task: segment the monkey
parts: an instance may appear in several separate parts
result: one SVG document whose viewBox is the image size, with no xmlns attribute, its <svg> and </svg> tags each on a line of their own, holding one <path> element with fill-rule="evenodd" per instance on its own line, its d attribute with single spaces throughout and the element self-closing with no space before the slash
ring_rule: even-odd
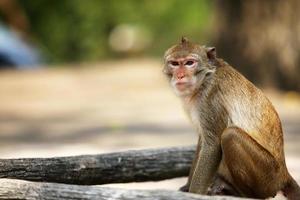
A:
<svg viewBox="0 0 300 200">
<path fill-rule="evenodd" d="M 181 190 L 193 193 L 215 195 L 229 195 L 252 198 L 265 198 L 274 197 L 279 191 L 290 200 L 300 200 L 300 187 L 287 170 L 284 154 L 282 126 L 278 114 L 269 99 L 259 89 L 225 61 L 217 56 L 215 47 L 208 47 L 190 42 L 186 37 L 182 37 L 181 41 L 165 51 L 163 72 L 175 93 L 181 101 L 184 109 L 199 136 L 196 153 L 190 171 L 187 183 Z"/>
</svg>

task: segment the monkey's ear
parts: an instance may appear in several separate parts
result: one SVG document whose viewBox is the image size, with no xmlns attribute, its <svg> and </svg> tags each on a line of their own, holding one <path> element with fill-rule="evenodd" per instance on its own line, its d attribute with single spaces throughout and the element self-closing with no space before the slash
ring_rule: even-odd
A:
<svg viewBox="0 0 300 200">
<path fill-rule="evenodd" d="M 209 60 L 215 60 L 216 58 L 216 48 L 214 47 L 206 47 L 206 53 Z"/>
</svg>

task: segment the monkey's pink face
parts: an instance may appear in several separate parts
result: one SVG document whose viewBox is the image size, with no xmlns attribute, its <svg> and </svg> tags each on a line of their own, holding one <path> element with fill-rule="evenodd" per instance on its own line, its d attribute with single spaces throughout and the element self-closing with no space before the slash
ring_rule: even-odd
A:
<svg viewBox="0 0 300 200">
<path fill-rule="evenodd" d="M 166 66 L 165 70 L 167 75 L 169 75 L 171 84 L 174 89 L 176 94 L 180 96 L 185 96 L 190 94 L 195 90 L 197 81 L 196 75 L 199 61 L 197 57 L 195 56 L 191 56 L 191 55 L 186 57 L 174 58 L 166 59 Z"/>
</svg>

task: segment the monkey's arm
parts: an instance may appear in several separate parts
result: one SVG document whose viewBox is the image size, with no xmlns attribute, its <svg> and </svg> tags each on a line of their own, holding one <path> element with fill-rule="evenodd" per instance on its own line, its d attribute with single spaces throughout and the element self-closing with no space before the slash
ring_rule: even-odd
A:
<svg viewBox="0 0 300 200">
<path fill-rule="evenodd" d="M 189 174 L 187 183 L 179 189 L 181 190 L 179 191 L 188 192 L 189 190 L 189 189 L 192 178 L 196 165 L 198 161 L 199 155 L 201 148 L 201 136 L 199 136 L 196 150 L 192 163 Z"/>
<path fill-rule="evenodd" d="M 200 152 L 198 157 L 198 161 L 195 168 L 190 185 L 189 192 L 201 194 L 206 194 L 209 187 L 218 168 L 219 164 L 221 160 L 221 147 L 219 143 L 220 142 L 211 142 L 207 143 L 202 141 L 202 144 Z"/>
</svg>

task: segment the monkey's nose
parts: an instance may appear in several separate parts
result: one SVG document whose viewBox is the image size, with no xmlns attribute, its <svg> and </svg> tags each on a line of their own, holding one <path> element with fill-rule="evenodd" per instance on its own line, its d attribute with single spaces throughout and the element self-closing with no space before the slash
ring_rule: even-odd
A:
<svg viewBox="0 0 300 200">
<path fill-rule="evenodd" d="M 183 73 L 178 73 L 177 75 L 177 79 L 180 80 L 184 78 L 185 76 L 185 74 Z"/>
</svg>

